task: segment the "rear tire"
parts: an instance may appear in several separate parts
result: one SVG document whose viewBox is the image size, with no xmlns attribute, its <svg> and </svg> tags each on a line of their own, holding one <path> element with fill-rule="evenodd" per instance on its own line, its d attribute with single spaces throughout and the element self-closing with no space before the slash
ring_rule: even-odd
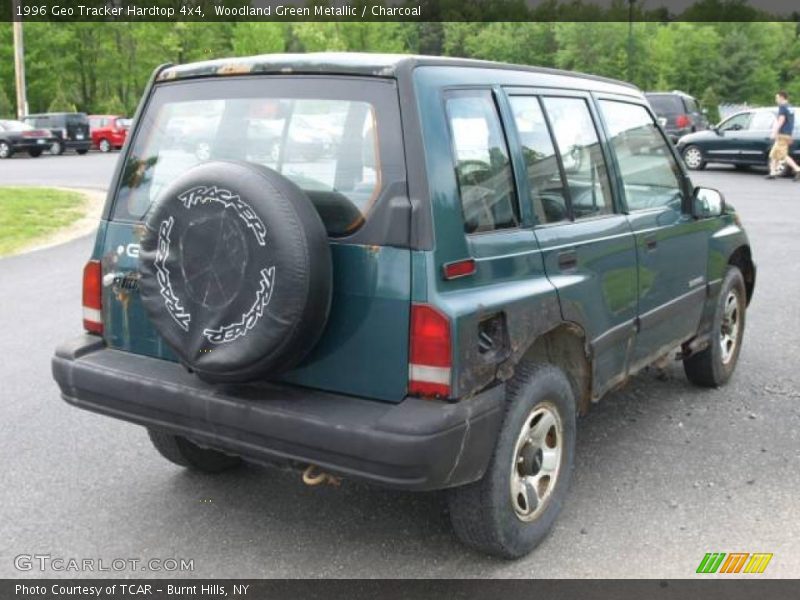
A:
<svg viewBox="0 0 800 600">
<path fill-rule="evenodd" d="M 5 159 L 13 157 L 14 152 L 13 148 L 8 143 L 4 141 L 0 141 L 0 159 Z"/>
<path fill-rule="evenodd" d="M 88 153 L 88 149 L 78 149 L 76 151 L 78 155 L 85 155 Z"/>
<path fill-rule="evenodd" d="M 112 148 L 110 142 L 106 139 L 101 139 L 98 145 L 99 150 L 104 153 L 106 153 L 110 152 Z"/>
<path fill-rule="evenodd" d="M 28 153 L 31 157 L 36 158 L 40 156 L 41 156 L 42 152 L 41 148 L 36 150 L 29 150 Z"/>
<path fill-rule="evenodd" d="M 62 143 L 58 141 L 57 141 L 52 144 L 52 145 L 50 149 L 50 153 L 53 155 L 62 155 L 64 151 L 64 149 Z"/>
<path fill-rule="evenodd" d="M 153 429 L 148 429 L 148 434 L 155 448 L 163 457 L 177 465 L 208 473 L 217 473 L 233 469 L 240 466 L 242 462 L 240 457 L 223 453 L 219 451 L 200 447 L 182 436 L 173 435 L 165 432 Z"/>
<path fill-rule="evenodd" d="M 726 383 L 734 372 L 740 351 L 745 327 L 746 293 L 743 276 L 737 267 L 729 266 L 722 284 L 720 294 L 714 316 L 708 348 L 683 360 L 685 374 L 692 384 L 704 387 L 718 387 Z"/>
<path fill-rule="evenodd" d="M 695 145 L 690 145 L 683 150 L 682 155 L 686 166 L 691 170 L 703 170 L 706 166 L 706 161 L 701 149 Z"/>
<path fill-rule="evenodd" d="M 546 537 L 561 509 L 568 490 L 574 460 L 576 429 L 576 404 L 571 386 L 563 371 L 554 366 L 524 362 L 518 365 L 516 375 L 507 385 L 506 413 L 493 454 L 483 478 L 472 484 L 448 490 L 448 500 L 452 525 L 458 538 L 465 544 L 484 552 L 508 559 L 518 558 L 528 553 Z"/>
</svg>

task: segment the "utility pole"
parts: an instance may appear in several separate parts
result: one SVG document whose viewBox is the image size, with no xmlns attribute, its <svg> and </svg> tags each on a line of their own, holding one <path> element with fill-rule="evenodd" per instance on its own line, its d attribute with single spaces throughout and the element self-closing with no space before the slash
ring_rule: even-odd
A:
<svg viewBox="0 0 800 600">
<path fill-rule="evenodd" d="M 12 16 L 13 22 L 13 32 L 15 75 L 17 118 L 20 120 L 27 115 L 28 109 L 26 94 L 26 88 L 24 64 L 24 47 L 21 17 L 16 17 Z M 13 15 L 17 14 L 19 0 L 12 0 Z"/>
<path fill-rule="evenodd" d="M 633 15 L 635 0 L 628 0 L 629 6 L 629 26 L 628 30 L 627 67 L 627 77 L 628 81 L 632 81 L 633 77 Z"/>
</svg>

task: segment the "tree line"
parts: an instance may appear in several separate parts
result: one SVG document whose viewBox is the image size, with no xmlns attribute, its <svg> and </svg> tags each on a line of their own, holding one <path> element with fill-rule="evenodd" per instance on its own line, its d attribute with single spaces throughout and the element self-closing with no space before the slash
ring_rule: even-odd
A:
<svg viewBox="0 0 800 600">
<path fill-rule="evenodd" d="M 696 96 L 713 112 L 718 103 L 770 104 L 777 89 L 785 89 L 800 102 L 800 39 L 795 22 L 661 22 L 657 21 L 551 22 L 210 22 L 114 22 L 76 23 L 26 22 L 24 28 L 29 108 L 31 112 L 77 110 L 92 113 L 132 114 L 153 68 L 165 62 L 181 63 L 213 58 L 277 52 L 356 51 L 414 53 L 469 57 L 574 70 L 627 80 L 646 90 L 682 90 Z M 0 23 L 0 116 L 15 113 L 12 30 L 10 23 Z"/>
</svg>

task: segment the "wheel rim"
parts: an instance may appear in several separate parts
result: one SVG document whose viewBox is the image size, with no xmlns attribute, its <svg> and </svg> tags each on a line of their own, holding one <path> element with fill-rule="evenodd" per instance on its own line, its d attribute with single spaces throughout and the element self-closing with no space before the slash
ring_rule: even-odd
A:
<svg viewBox="0 0 800 600">
<path fill-rule="evenodd" d="M 102 152 L 107 152 L 110 150 L 110 146 L 108 141 L 104 140 L 102 140 L 99 147 Z"/>
<path fill-rule="evenodd" d="M 0 143 L 0 158 L 7 158 L 9 153 L 9 146 L 5 143 Z"/>
<path fill-rule="evenodd" d="M 684 153 L 684 159 L 688 167 L 695 169 L 699 167 L 702 163 L 702 154 L 698 149 L 694 147 L 689 147 Z"/>
<path fill-rule="evenodd" d="M 511 476 L 510 493 L 512 506 L 517 517 L 524 522 L 533 521 L 542 513 L 551 496 L 559 475 L 563 452 L 563 428 L 561 418 L 553 405 L 549 403 L 542 403 L 533 408 L 527 417 L 516 441 L 511 468 Z"/>
<path fill-rule="evenodd" d="M 50 153 L 54 154 L 58 154 L 59 153 L 61 148 L 60 143 L 56 142 L 51 147 Z"/>
<path fill-rule="evenodd" d="M 723 317 L 720 326 L 720 336 L 721 358 L 724 365 L 730 363 L 737 349 L 740 326 L 740 320 L 741 314 L 738 295 L 734 291 L 730 291 L 726 297 L 723 309 Z"/>
</svg>

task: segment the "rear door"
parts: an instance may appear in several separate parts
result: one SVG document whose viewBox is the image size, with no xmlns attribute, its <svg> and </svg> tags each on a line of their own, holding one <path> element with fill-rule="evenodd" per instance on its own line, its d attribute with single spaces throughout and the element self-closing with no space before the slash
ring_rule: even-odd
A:
<svg viewBox="0 0 800 600">
<path fill-rule="evenodd" d="M 106 341 L 110 347 L 170 360 L 174 358 L 145 313 L 137 291 L 138 245 L 148 209 L 171 180 L 195 165 L 213 159 L 246 161 L 262 165 L 282 173 L 306 192 L 328 230 L 333 261 L 333 297 L 329 319 L 321 339 L 301 365 L 281 379 L 308 387 L 397 402 L 406 396 L 408 377 L 408 345 L 411 279 L 407 218 L 409 206 L 396 84 L 394 80 L 370 78 L 277 76 L 260 76 L 180 81 L 157 85 L 136 125 L 126 156 L 121 158 L 115 197 L 102 245 L 104 284 L 103 306 Z M 275 152 L 271 130 L 280 130 L 282 141 Z"/>
<path fill-rule="evenodd" d="M 636 278 L 636 249 L 629 223 L 616 205 L 594 106 L 588 93 L 545 90 L 510 90 L 510 101 L 526 158 L 532 206 L 536 219 L 535 235 L 542 253 L 547 277 L 557 290 L 563 319 L 581 325 L 592 350 L 595 386 L 592 393 L 597 397 L 625 376 L 628 351 L 633 340 L 637 305 Z"/>
<path fill-rule="evenodd" d="M 706 223 L 691 216 L 689 211 L 691 190 L 670 145 L 661 133 L 647 107 L 631 99 L 599 95 L 599 105 L 615 163 L 618 185 L 622 192 L 630 224 L 635 236 L 638 261 L 638 330 L 630 367 L 635 370 L 696 334 L 706 296 L 706 279 L 709 232 Z"/>
<path fill-rule="evenodd" d="M 768 161 L 768 155 L 773 143 L 771 136 L 772 129 L 774 125 L 776 117 L 775 111 L 767 110 L 760 110 L 754 112 L 746 130 L 739 132 L 739 137 L 742 141 L 742 147 L 741 156 L 742 162 L 755 165 L 766 165 Z"/>
</svg>

